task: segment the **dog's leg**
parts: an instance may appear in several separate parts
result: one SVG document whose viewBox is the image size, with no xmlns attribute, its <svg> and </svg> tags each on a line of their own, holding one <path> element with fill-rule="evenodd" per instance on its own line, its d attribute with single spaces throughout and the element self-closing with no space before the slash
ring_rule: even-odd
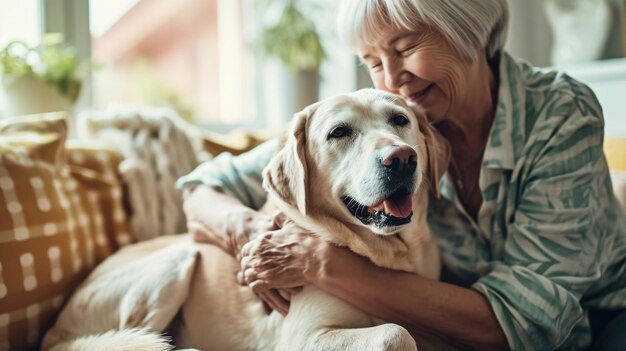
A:
<svg viewBox="0 0 626 351">
<path fill-rule="evenodd" d="M 163 337 L 159 335 L 172 321 L 187 297 L 198 256 L 198 249 L 191 241 L 180 237 L 178 243 L 171 245 L 165 245 L 173 241 L 166 238 L 141 243 L 123 250 L 116 256 L 112 256 L 94 270 L 73 295 L 57 319 L 56 323 L 47 333 L 43 340 L 42 350 L 167 350 L 171 349 Z M 140 256 L 135 259 L 127 259 L 133 256 Z M 130 345 L 124 348 L 119 345 Z"/>
<path fill-rule="evenodd" d="M 314 349 L 333 350 L 371 350 L 400 351 L 417 350 L 416 342 L 405 328 L 395 324 L 389 323 L 373 327 L 352 329 L 343 329 L 339 328 L 329 329 L 323 331 L 317 335 Z"/>
<path fill-rule="evenodd" d="M 312 286 L 306 286 L 301 292 L 293 296 L 289 312 L 286 316 L 279 334 L 279 338 L 276 350 L 338 350 L 416 350 L 417 348 L 414 340 L 406 329 L 398 325 L 389 323 L 376 326 L 375 320 L 342 300 L 326 293 Z"/>
</svg>

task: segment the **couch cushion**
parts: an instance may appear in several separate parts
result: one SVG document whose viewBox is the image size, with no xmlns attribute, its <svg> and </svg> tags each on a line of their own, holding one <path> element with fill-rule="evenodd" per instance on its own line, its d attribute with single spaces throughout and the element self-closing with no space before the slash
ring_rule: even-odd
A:
<svg viewBox="0 0 626 351">
<path fill-rule="evenodd" d="M 109 242 L 109 236 L 99 228 L 99 219 L 100 198 L 98 192 L 93 192 L 93 183 L 103 186 L 104 182 L 86 169 L 68 165 L 64 144 L 68 133 L 65 114 L 53 113 L 0 120 L 0 350 L 23 350 L 36 349 L 41 338 L 53 322 L 66 298 L 95 265 L 112 252 L 114 245 Z"/>
<path fill-rule="evenodd" d="M 604 142 L 604 150 L 608 165 L 611 170 L 626 171 L 626 138 L 607 138 Z"/>
<path fill-rule="evenodd" d="M 626 171 L 611 171 L 611 178 L 614 192 L 619 202 L 626 212 Z"/>
<path fill-rule="evenodd" d="M 119 153 L 106 144 L 92 141 L 69 140 L 66 144 L 68 164 L 72 178 L 76 180 L 84 190 L 79 193 L 85 205 L 90 207 L 88 211 L 95 214 L 94 220 L 91 221 L 93 232 L 100 230 L 105 234 L 111 251 L 116 251 L 121 247 L 133 241 L 128 222 L 129 210 L 125 209 L 123 196 L 121 176 L 118 171 L 119 166 L 123 159 Z"/>
<path fill-rule="evenodd" d="M 198 132 L 201 136 L 203 150 L 209 153 L 210 155 L 215 156 L 223 152 L 229 152 L 234 155 L 238 155 L 251 149 L 276 136 L 270 132 L 254 134 L 241 131 L 234 131 L 224 135 L 223 135 L 203 130 Z"/>
</svg>

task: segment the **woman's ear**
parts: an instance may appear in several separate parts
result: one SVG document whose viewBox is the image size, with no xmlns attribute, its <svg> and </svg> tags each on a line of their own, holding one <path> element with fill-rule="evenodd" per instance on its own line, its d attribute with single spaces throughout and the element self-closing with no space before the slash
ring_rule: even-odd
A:
<svg viewBox="0 0 626 351">
<path fill-rule="evenodd" d="M 424 137 L 426 147 L 428 162 L 428 175 L 432 191 L 437 198 L 440 198 L 439 186 L 439 182 L 447 170 L 451 159 L 451 149 L 449 143 L 437 129 L 433 127 L 427 119 L 425 113 L 419 106 L 413 105 L 412 108 L 418 120 L 420 131 Z"/>
<path fill-rule="evenodd" d="M 307 209 L 308 173 L 306 155 L 306 129 L 308 120 L 315 110 L 316 104 L 306 108 L 302 111 L 295 114 L 290 124 L 289 128 L 282 146 L 264 170 L 263 175 L 264 180 L 263 184 L 266 190 L 272 195 L 291 206 L 296 207 L 301 214 L 306 215 Z"/>
</svg>

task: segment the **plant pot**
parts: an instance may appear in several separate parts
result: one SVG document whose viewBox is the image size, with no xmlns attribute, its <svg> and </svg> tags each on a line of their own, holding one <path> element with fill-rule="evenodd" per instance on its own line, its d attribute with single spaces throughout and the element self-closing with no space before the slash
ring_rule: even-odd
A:
<svg viewBox="0 0 626 351">
<path fill-rule="evenodd" d="M 288 70 L 284 64 L 276 59 L 269 59 L 266 64 L 266 68 L 261 74 L 261 83 L 262 99 L 260 107 L 266 117 L 267 125 L 270 128 L 284 128 L 295 113 L 300 111 L 305 107 L 318 101 L 319 97 L 319 70 L 304 70 L 294 73 Z"/>
<path fill-rule="evenodd" d="M 2 103 L 0 106 L 0 116 L 5 117 L 33 114 L 48 112 L 65 111 L 71 115 L 73 108 L 73 104 L 54 89 L 38 79 L 33 77 L 28 76 L 15 79 L 2 79 L 0 86 L 0 99 Z"/>
<path fill-rule="evenodd" d="M 294 110 L 296 112 L 301 110 L 307 106 L 318 101 L 319 96 L 318 92 L 319 88 L 319 69 L 312 69 L 310 70 L 301 70 L 296 73 L 294 85 L 295 85 Z"/>
</svg>

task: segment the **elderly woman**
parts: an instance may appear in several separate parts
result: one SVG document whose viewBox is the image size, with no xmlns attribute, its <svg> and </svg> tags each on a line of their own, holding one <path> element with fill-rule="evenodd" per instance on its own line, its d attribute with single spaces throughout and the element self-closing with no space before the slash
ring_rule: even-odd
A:
<svg viewBox="0 0 626 351">
<path fill-rule="evenodd" d="M 241 156 L 221 155 L 180 180 L 180 186 L 188 188 L 185 205 L 190 227 L 199 240 L 215 243 L 242 259 L 243 279 L 275 309 L 285 313 L 289 305 L 273 290 L 312 284 L 345 300 L 373 316 L 402 325 L 415 334 L 435 335 L 461 348 L 534 350 L 553 349 L 581 349 L 589 346 L 607 322 L 626 324 L 626 221 L 614 197 L 602 148 L 604 123 L 601 109 L 591 89 L 564 74 L 540 71 L 503 53 L 508 19 L 506 0 L 347 0 L 342 3 L 338 24 L 344 39 L 353 46 L 368 69 L 375 87 L 401 96 L 424 107 L 430 121 L 452 146 L 452 162 L 440 186 L 442 198 L 430 200 L 429 222 L 439 241 L 444 267 L 443 281 L 432 281 L 416 275 L 381 268 L 355 254 L 306 235 L 303 230 L 254 211 L 266 200 L 261 185 L 261 171 L 275 152 L 275 143 L 269 143 Z M 262 233 L 290 229 L 291 236 L 271 236 L 268 245 L 244 245 Z"/>
</svg>

